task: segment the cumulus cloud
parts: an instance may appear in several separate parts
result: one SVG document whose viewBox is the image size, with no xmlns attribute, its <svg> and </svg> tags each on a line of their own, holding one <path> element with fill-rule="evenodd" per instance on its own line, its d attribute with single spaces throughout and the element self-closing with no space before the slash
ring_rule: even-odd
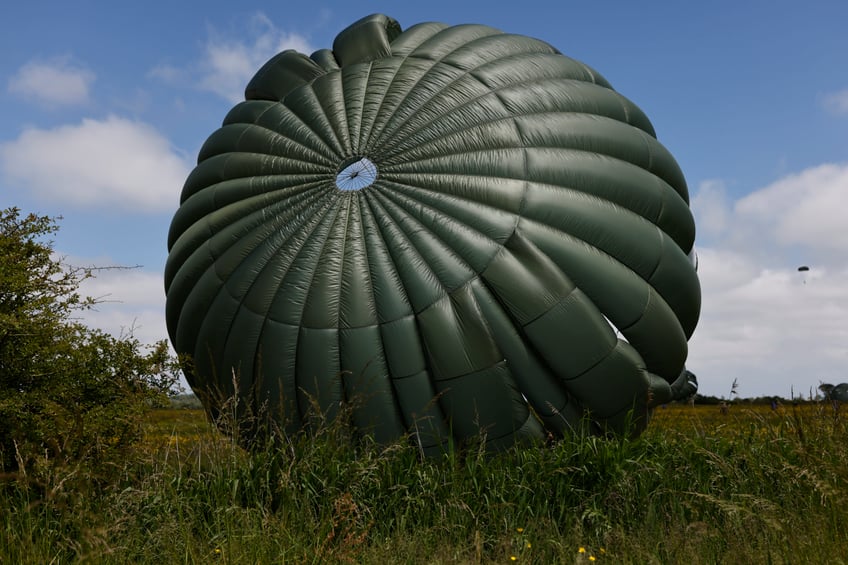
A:
<svg viewBox="0 0 848 565">
<path fill-rule="evenodd" d="M 715 284 L 714 278 L 726 282 L 728 276 L 725 271 L 735 266 L 726 262 L 729 252 L 708 248 L 701 253 L 701 275 L 704 296 L 702 318 L 690 344 L 689 366 L 701 377 L 701 393 L 720 396 L 729 394 L 731 383 L 738 378 L 743 396 L 775 395 L 806 394 L 821 382 L 841 382 L 847 379 L 844 370 L 848 358 L 848 304 L 845 300 L 845 290 L 848 286 L 848 270 L 813 269 L 807 277 L 790 268 L 777 270 L 743 268 L 744 275 L 736 276 L 735 284 Z"/>
<path fill-rule="evenodd" d="M 148 212 L 171 210 L 176 207 L 179 191 L 190 169 L 188 161 L 177 153 L 165 137 L 148 124 L 113 116 L 101 120 L 85 119 L 79 124 L 47 129 L 30 128 L 23 131 L 17 139 L 0 145 L 0 169 L 11 185 L 26 189 L 42 198 L 78 206 Z"/>
<path fill-rule="evenodd" d="M 729 221 L 729 212 L 728 199 L 724 183 L 720 180 L 712 179 L 701 183 L 699 190 L 693 197 L 691 203 L 692 208 L 699 211 L 699 218 L 698 227 L 699 233 L 714 236 L 724 233 Z"/>
<path fill-rule="evenodd" d="M 845 227 L 844 204 L 848 196 L 848 165 L 824 164 L 786 177 L 736 202 L 736 214 L 741 221 L 750 222 L 765 236 L 785 245 L 797 244 L 817 248 L 827 247 L 844 251 L 848 246 L 848 231 Z"/>
<path fill-rule="evenodd" d="M 177 84 L 188 80 L 188 78 L 186 70 L 170 64 L 160 64 L 151 69 L 147 74 L 148 77 L 160 80 L 166 83 Z"/>
<path fill-rule="evenodd" d="M 825 164 L 787 176 L 736 201 L 729 199 L 720 182 L 703 183 L 692 201 L 693 211 L 707 243 L 699 246 L 699 272 L 703 293 L 702 318 L 690 344 L 689 367 L 700 376 L 702 394 L 728 397 L 733 379 L 738 379 L 741 396 L 808 394 L 822 382 L 841 382 L 848 379 L 844 369 L 848 361 L 848 266 L 844 260 L 848 234 L 841 216 L 848 190 L 848 164 Z M 799 263 L 809 263 L 810 272 L 798 272 Z"/>
<path fill-rule="evenodd" d="M 95 298 L 99 303 L 92 309 L 79 312 L 79 319 L 88 326 L 107 332 L 117 337 L 131 335 L 143 343 L 151 344 L 168 337 L 164 319 L 165 297 L 161 272 L 139 268 L 102 268 L 95 270 L 95 277 L 83 281 L 79 289 L 81 295 Z M 115 263 L 106 258 L 88 259 L 84 258 L 63 256 L 61 260 L 65 265 L 107 267 Z"/>
<path fill-rule="evenodd" d="M 144 345 L 151 345 L 168 337 L 165 321 L 165 296 L 161 271 L 157 271 L 141 268 L 107 268 L 95 270 L 95 277 L 83 281 L 79 289 L 80 295 L 95 298 L 99 303 L 92 309 L 84 310 L 76 314 L 76 319 L 90 328 L 98 329 L 117 337 L 133 337 Z M 82 267 L 107 267 L 115 263 L 107 257 L 86 258 L 63 256 L 57 253 L 57 257 L 64 265 Z M 188 390 L 188 385 L 183 376 L 179 383 Z M 172 347 L 170 353 L 175 354 Z"/>
<path fill-rule="evenodd" d="M 252 39 L 247 41 L 211 28 L 200 61 L 188 68 L 184 68 L 170 64 L 157 65 L 147 75 L 174 85 L 193 84 L 204 90 L 212 92 L 222 97 L 232 104 L 243 100 L 245 86 L 259 68 L 275 54 L 288 49 L 293 49 L 307 54 L 313 51 L 306 38 L 301 35 L 280 30 L 268 17 L 261 13 L 257 13 L 248 22 L 247 33 Z"/>
<path fill-rule="evenodd" d="M 822 97 L 822 102 L 825 109 L 831 113 L 837 115 L 848 115 L 848 88 L 840 91 L 829 93 Z"/>
<path fill-rule="evenodd" d="M 252 20 L 251 31 L 255 38 L 252 42 L 229 39 L 214 32 L 205 47 L 204 60 L 202 64 L 204 75 L 200 82 L 201 87 L 217 94 L 233 103 L 243 100 L 244 87 L 259 67 L 274 55 L 286 49 L 292 49 L 307 53 L 312 51 L 306 39 L 296 33 L 287 33 L 277 29 L 271 20 L 262 14 L 256 14 Z"/>
<path fill-rule="evenodd" d="M 85 104 L 89 99 L 90 88 L 95 79 L 95 74 L 89 70 L 77 64 L 73 63 L 69 57 L 64 57 L 45 61 L 31 61 L 20 68 L 16 74 L 11 77 L 8 84 L 8 91 L 46 106 L 55 107 Z"/>
</svg>

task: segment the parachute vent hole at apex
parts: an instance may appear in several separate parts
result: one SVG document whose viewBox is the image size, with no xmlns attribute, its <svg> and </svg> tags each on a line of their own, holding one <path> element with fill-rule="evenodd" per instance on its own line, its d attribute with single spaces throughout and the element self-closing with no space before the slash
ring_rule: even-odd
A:
<svg viewBox="0 0 848 565">
<path fill-rule="evenodd" d="M 376 181 L 377 175 L 377 170 L 376 166 L 371 160 L 366 157 L 359 157 L 354 161 L 343 165 L 336 177 L 336 185 L 339 190 L 346 191 L 354 191 L 362 189 L 372 185 Z"/>
</svg>

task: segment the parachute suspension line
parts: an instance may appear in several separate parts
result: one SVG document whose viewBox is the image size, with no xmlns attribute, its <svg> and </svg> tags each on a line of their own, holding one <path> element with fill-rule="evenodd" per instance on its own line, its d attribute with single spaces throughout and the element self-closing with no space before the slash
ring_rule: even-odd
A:
<svg viewBox="0 0 848 565">
<path fill-rule="evenodd" d="M 339 190 L 346 191 L 351 191 L 360 190 L 373 184 L 377 178 L 377 170 L 376 166 L 371 160 L 366 157 L 359 157 L 351 162 L 344 162 L 336 177 L 336 185 Z"/>
</svg>

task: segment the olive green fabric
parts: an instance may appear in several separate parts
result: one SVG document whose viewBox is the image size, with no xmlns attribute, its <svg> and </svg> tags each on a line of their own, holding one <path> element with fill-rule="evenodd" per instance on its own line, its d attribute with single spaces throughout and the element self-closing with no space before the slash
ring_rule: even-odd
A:
<svg viewBox="0 0 848 565">
<path fill-rule="evenodd" d="M 235 106 L 201 149 L 196 169 L 188 177 L 171 227 L 165 277 L 168 332 L 177 351 L 193 358 L 187 381 L 214 413 L 235 393 L 243 412 L 271 414 L 286 431 L 301 429 L 318 412 L 331 417 L 348 402 L 356 428 L 386 442 L 408 433 L 427 451 L 482 435 L 494 447 L 561 434 L 590 420 L 601 430 L 643 429 L 651 408 L 674 397 L 671 384 L 684 374 L 688 340 L 698 322 L 701 290 L 692 260 L 695 229 L 684 176 L 670 153 L 658 142 L 649 119 L 594 70 L 538 40 L 478 25 L 418 24 L 406 30 L 386 15 L 371 15 L 340 32 L 332 47 L 308 56 L 288 50 L 271 59 L 246 86 L 246 101 Z"/>
</svg>

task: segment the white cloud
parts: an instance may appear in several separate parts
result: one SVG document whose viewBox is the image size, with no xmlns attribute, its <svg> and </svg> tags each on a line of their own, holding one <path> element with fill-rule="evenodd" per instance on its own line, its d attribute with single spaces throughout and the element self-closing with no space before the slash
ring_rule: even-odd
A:
<svg viewBox="0 0 848 565">
<path fill-rule="evenodd" d="M 699 245 L 699 273 L 703 294 L 702 316 L 690 345 L 689 368 L 698 374 L 703 395 L 729 396 L 732 381 L 738 379 L 740 396 L 807 394 L 822 382 L 848 382 L 848 268 L 845 251 L 848 246 L 848 231 L 841 217 L 848 191 L 848 164 L 825 164 L 788 176 L 733 203 L 716 183 L 704 183 L 692 201 L 699 228 L 708 233 L 708 245 Z M 810 264 L 810 272 L 798 272 L 799 259 Z"/>
<path fill-rule="evenodd" d="M 251 42 L 228 39 L 214 33 L 206 45 L 203 64 L 204 75 L 200 82 L 201 87 L 217 94 L 234 103 L 243 100 L 245 86 L 259 68 L 273 56 L 286 49 L 293 49 L 307 54 L 312 51 L 306 39 L 295 33 L 287 33 L 277 29 L 271 20 L 262 14 L 257 14 L 253 19 L 251 27 L 255 39 Z"/>
<path fill-rule="evenodd" d="M 96 299 L 98 303 L 94 308 L 75 312 L 74 318 L 88 327 L 103 331 L 117 338 L 133 337 L 143 345 L 151 345 L 168 337 L 165 319 L 165 294 L 162 270 L 149 270 L 138 267 L 128 268 L 122 267 L 112 268 L 116 263 L 108 257 L 82 257 L 63 255 L 57 251 L 53 257 L 67 267 L 79 267 L 94 268 L 94 276 L 82 282 L 79 288 L 79 295 Z M 188 390 L 187 382 L 181 377 L 180 384 Z M 171 354 L 175 353 L 169 342 Z"/>
<path fill-rule="evenodd" d="M 55 107 L 85 104 L 89 99 L 89 90 L 95 79 L 94 73 L 84 67 L 74 64 L 67 56 L 46 61 L 32 61 L 26 64 L 9 80 L 8 91 L 44 105 Z"/>
<path fill-rule="evenodd" d="M 290 33 L 279 30 L 268 17 L 259 12 L 251 19 L 246 32 L 252 39 L 246 40 L 222 33 L 210 28 L 209 37 L 204 47 L 202 58 L 193 68 L 182 68 L 169 64 L 157 65 L 147 75 L 168 83 L 182 85 L 190 83 L 221 96 L 232 104 L 243 100 L 245 87 L 256 71 L 273 56 L 282 51 L 292 49 L 308 54 L 314 51 L 305 37 L 296 33 Z"/>
<path fill-rule="evenodd" d="M 32 128 L 24 131 L 16 140 L 0 145 L 0 169 L 11 185 L 26 189 L 43 198 L 79 206 L 147 212 L 173 210 L 177 205 L 178 194 L 191 167 L 185 159 L 176 153 L 166 138 L 149 125 L 113 116 L 102 120 L 84 119 L 79 125 L 67 125 L 48 130 Z"/>
<path fill-rule="evenodd" d="M 187 80 L 186 72 L 185 70 L 170 64 L 160 64 L 151 69 L 147 74 L 148 77 L 160 80 L 166 83 L 177 84 Z"/>
<path fill-rule="evenodd" d="M 691 205 L 694 210 L 698 210 L 700 215 L 698 225 L 697 225 L 699 233 L 713 235 L 721 234 L 726 230 L 729 217 L 728 202 L 724 183 L 719 180 L 708 180 L 701 183 L 698 191 L 692 199 Z"/>
<path fill-rule="evenodd" d="M 845 203 L 848 198 L 848 165 L 824 164 L 784 178 L 738 201 L 735 211 L 740 221 L 751 223 L 766 236 L 786 245 L 797 244 L 818 248 L 826 247 L 844 251 L 848 246 L 848 229 L 845 222 Z"/>
<path fill-rule="evenodd" d="M 117 337 L 131 334 L 141 342 L 148 344 L 167 338 L 164 316 L 165 300 L 164 285 L 161 273 L 134 268 L 132 269 L 108 269 L 96 271 L 94 278 L 84 281 L 80 288 L 80 294 L 98 299 L 100 303 L 93 309 L 82 312 L 80 317 L 87 326 L 103 330 Z M 109 262 L 81 262 L 77 259 L 66 259 L 67 263 L 79 265 L 107 265 Z"/>
<path fill-rule="evenodd" d="M 848 89 L 826 94 L 822 98 L 822 103 L 826 110 L 836 115 L 848 115 Z"/>
<path fill-rule="evenodd" d="M 792 269 L 776 270 L 761 270 L 751 277 L 741 277 L 736 285 L 726 287 L 714 286 L 711 279 L 724 276 L 709 271 L 722 271 L 728 268 L 724 261 L 725 253 L 719 250 L 702 250 L 701 274 L 704 296 L 702 316 L 690 346 L 689 367 L 699 375 L 702 393 L 718 396 L 728 395 L 732 381 L 738 379 L 742 396 L 776 395 L 789 396 L 791 392 L 808 394 L 810 388 L 815 389 L 820 382 L 840 382 L 848 380 L 844 369 L 848 360 L 848 303 L 845 299 L 848 286 L 848 269 L 837 271 L 814 271 L 807 278 Z"/>
</svg>

